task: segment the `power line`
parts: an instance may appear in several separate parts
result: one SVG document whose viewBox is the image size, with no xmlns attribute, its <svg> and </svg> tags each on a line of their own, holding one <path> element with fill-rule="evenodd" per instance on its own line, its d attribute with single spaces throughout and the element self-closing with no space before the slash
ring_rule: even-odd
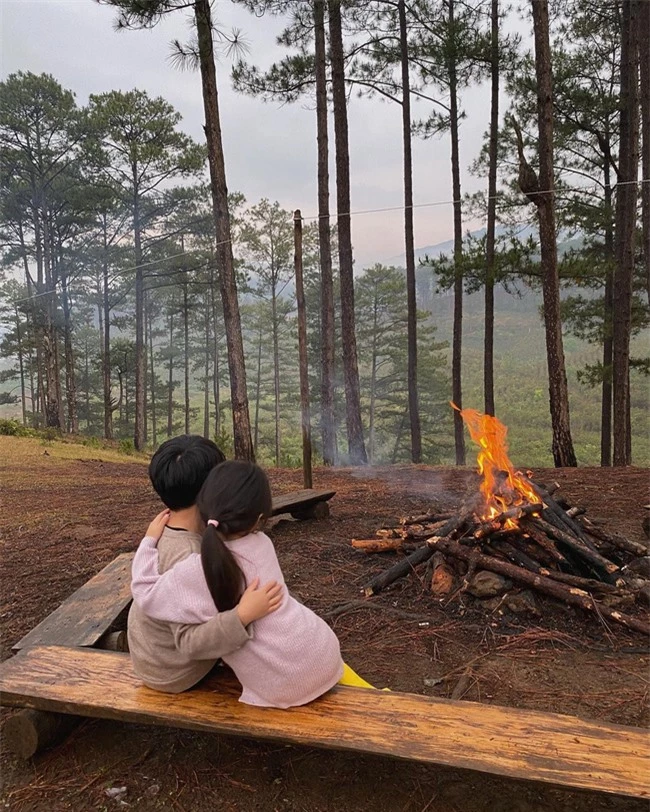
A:
<svg viewBox="0 0 650 812">
<path fill-rule="evenodd" d="M 329 219 L 337 219 L 342 216 L 354 216 L 397 211 L 404 211 L 407 207 L 403 206 L 396 206 L 352 211 L 340 214 L 338 212 L 327 215 L 311 215 L 302 217 L 302 221 L 315 221 L 323 217 Z M 187 256 L 194 255 L 194 251 L 187 251 L 159 259 L 149 261 L 136 266 L 118 271 L 111 277 L 111 281 L 122 275 L 133 272 L 148 266 Z M 566 187 L 559 189 L 541 190 L 530 194 L 536 196 L 569 192 L 587 192 L 591 189 L 596 190 L 603 187 L 599 184 L 594 184 L 590 186 Z M 428 208 L 452 205 L 459 202 L 463 204 L 463 198 L 459 200 L 454 199 L 414 204 L 412 209 Z M 14 306 L 23 302 L 32 300 L 56 292 L 52 290 L 39 293 L 12 301 Z M 631 181 L 625 181 L 616 183 L 614 188 L 629 185 L 641 185 L 650 182 L 650 178 L 643 178 Z M 232 243 L 232 240 L 224 240 L 213 244 L 212 248 Z M 503 208 L 514 208 L 525 204 L 514 202 L 501 207 Z M 483 200 L 502 199 L 502 193 L 492 196 L 486 196 Z"/>
</svg>

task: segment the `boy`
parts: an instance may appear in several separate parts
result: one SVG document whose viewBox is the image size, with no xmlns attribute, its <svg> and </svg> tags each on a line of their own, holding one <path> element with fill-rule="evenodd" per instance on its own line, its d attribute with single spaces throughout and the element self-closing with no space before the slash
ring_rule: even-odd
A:
<svg viewBox="0 0 650 812">
<path fill-rule="evenodd" d="M 245 592 L 238 606 L 229 611 L 218 614 L 207 623 L 196 625 L 161 622 L 149 617 L 133 602 L 128 616 L 128 643 L 134 671 L 146 685 L 160 691 L 175 693 L 185 691 L 203 678 L 222 656 L 241 648 L 253 636 L 246 626 L 269 612 L 279 593 L 280 587 L 272 582 L 258 589 L 258 582 L 253 582 Z M 192 553 L 199 553 L 204 526 L 195 502 L 200 490 L 211 469 L 226 459 L 214 442 L 197 435 L 184 435 L 164 442 L 153 456 L 149 468 L 150 482 L 168 510 L 163 518 L 167 523 L 158 545 L 160 571 L 164 572 Z"/>
</svg>

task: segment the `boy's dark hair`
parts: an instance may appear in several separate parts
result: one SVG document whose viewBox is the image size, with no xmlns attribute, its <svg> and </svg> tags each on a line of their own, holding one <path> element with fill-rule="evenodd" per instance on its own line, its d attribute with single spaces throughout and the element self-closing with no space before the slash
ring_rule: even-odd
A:
<svg viewBox="0 0 650 812">
<path fill-rule="evenodd" d="M 201 557 L 205 578 L 216 607 L 221 612 L 234 608 L 238 602 L 246 585 L 244 575 L 235 558 L 224 542 L 227 537 L 250 532 L 257 524 L 260 517 L 267 518 L 272 514 L 271 490 L 267 476 L 259 466 L 247 461 L 236 460 L 226 462 L 211 471 L 197 499 L 197 504 L 203 521 L 216 520 L 218 525 L 207 524 L 201 544 Z"/>
<path fill-rule="evenodd" d="M 161 445 L 152 457 L 149 467 L 149 476 L 154 489 L 166 506 L 172 510 L 188 508 L 195 504 L 199 492 L 210 472 L 214 467 L 225 461 L 225 456 L 214 442 L 199 435 L 183 435 L 168 440 Z"/>
</svg>

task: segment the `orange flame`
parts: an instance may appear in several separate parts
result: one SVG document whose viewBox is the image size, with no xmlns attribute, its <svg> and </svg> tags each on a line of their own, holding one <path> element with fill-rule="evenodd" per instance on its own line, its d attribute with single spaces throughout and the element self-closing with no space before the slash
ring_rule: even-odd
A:
<svg viewBox="0 0 650 812">
<path fill-rule="evenodd" d="M 485 502 L 485 510 L 482 518 L 489 520 L 511 507 L 539 502 L 538 497 L 520 472 L 516 472 L 508 456 L 507 427 L 496 418 L 473 409 L 460 409 L 451 402 L 452 407 L 459 412 L 470 433 L 471 438 L 480 448 L 477 457 L 478 471 L 482 478 L 480 490 Z M 508 519 L 505 527 L 515 527 L 516 523 Z"/>
</svg>

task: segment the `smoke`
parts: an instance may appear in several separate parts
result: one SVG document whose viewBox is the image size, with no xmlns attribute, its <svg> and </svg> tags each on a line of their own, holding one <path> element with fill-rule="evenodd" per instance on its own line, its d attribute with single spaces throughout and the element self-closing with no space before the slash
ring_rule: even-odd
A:
<svg viewBox="0 0 650 812">
<path fill-rule="evenodd" d="M 395 466 L 367 466 L 348 469 L 351 476 L 359 480 L 377 480 L 388 486 L 393 491 L 398 491 L 409 497 L 421 499 L 424 505 L 432 504 L 438 507 L 455 507 L 468 496 L 478 493 L 479 477 L 475 470 L 468 467 L 446 468 L 434 468 L 426 466 L 405 465 Z"/>
</svg>

